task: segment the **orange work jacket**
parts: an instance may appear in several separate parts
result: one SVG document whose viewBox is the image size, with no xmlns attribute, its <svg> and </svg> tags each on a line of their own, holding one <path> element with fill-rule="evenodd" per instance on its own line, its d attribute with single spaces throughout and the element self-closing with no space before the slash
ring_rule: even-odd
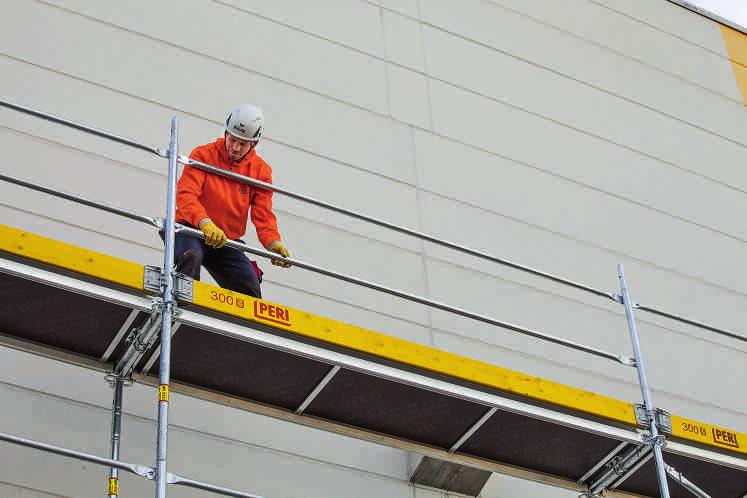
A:
<svg viewBox="0 0 747 498">
<path fill-rule="evenodd" d="M 209 218 L 232 240 L 238 239 L 245 234 L 249 212 L 259 240 L 265 248 L 272 241 L 281 239 L 277 226 L 277 221 L 272 209 L 272 191 L 251 186 L 192 167 L 185 166 L 177 186 L 177 202 L 176 221 L 189 224 L 195 227 L 205 218 Z M 229 161 L 223 138 L 219 138 L 213 142 L 195 148 L 190 155 L 192 159 L 268 183 L 272 183 L 272 169 L 253 149 L 238 163 Z"/>
</svg>

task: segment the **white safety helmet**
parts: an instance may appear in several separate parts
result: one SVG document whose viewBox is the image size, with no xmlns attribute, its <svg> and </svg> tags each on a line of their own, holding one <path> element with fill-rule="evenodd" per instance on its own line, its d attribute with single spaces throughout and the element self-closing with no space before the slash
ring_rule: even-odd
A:
<svg viewBox="0 0 747 498">
<path fill-rule="evenodd" d="M 242 104 L 230 113 L 226 121 L 225 130 L 236 138 L 256 143 L 260 140 L 263 131 L 264 119 L 262 111 L 259 107 L 251 104 Z"/>
</svg>

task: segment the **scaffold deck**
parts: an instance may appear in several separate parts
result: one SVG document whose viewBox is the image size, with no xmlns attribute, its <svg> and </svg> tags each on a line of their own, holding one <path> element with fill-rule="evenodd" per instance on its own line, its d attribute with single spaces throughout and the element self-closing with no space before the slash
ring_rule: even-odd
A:
<svg viewBox="0 0 747 498">
<path fill-rule="evenodd" d="M 588 474 L 602 459 L 626 448 L 643 445 L 632 404 L 364 329 L 271 302 L 253 298 L 195 281 L 191 299 L 182 299 L 173 332 L 171 374 L 175 390 L 271 414 L 397 446 L 421 449 L 426 453 L 479 467 L 571 486 L 584 476 L 587 480 L 604 471 L 604 466 Z M 128 347 L 132 331 L 143 325 L 151 313 L 152 297 L 146 290 L 146 267 L 2 225 L 0 229 L 0 343 L 68 361 L 72 358 L 110 370 Z M 742 498 L 747 494 L 747 434 L 672 415 L 672 432 L 665 449 L 666 459 L 713 497 Z M 659 493 L 652 459 L 617 487 L 621 491 L 648 496 Z M 157 384 L 157 342 L 146 350 L 135 368 L 134 380 Z M 672 497 L 691 496 L 672 482 Z"/>
</svg>

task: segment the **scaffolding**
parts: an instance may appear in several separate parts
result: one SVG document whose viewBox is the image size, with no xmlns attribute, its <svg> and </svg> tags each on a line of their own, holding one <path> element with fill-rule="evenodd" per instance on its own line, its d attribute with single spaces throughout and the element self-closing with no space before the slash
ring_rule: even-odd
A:
<svg viewBox="0 0 747 498">
<path fill-rule="evenodd" d="M 669 481 L 698 497 L 710 496 L 700 486 L 720 495 L 740 498 L 747 493 L 747 435 L 700 423 L 694 434 L 678 425 L 692 422 L 656 408 L 651 396 L 634 315 L 636 310 L 685 323 L 745 343 L 746 336 L 633 301 L 622 265 L 618 265 L 619 292 L 608 292 L 427 234 L 206 164 L 179 154 L 177 117 L 172 118 L 169 148 L 165 150 L 7 101 L 0 101 L 2 106 L 144 151 L 168 160 L 167 204 L 164 218 L 145 216 L 0 173 L 1 180 L 138 221 L 164 233 L 163 267 L 123 267 L 122 274 L 141 275 L 118 281 L 92 269 L 89 275 L 149 293 L 149 297 L 132 295 L 12 260 L 0 259 L 0 273 L 123 305 L 127 312 L 101 352 L 97 351 L 99 361 L 113 365 L 107 377 L 113 389 L 110 459 L 1 433 L 1 440 L 109 467 L 108 493 L 111 498 L 119 495 L 119 470 L 155 481 L 155 498 L 165 498 L 169 484 L 196 488 L 228 496 L 251 497 L 255 495 L 190 479 L 167 471 L 169 398 L 172 384 L 172 337 L 180 328 L 180 337 L 196 339 L 204 332 L 219 332 L 208 339 L 214 343 L 231 340 L 253 345 L 245 352 L 256 357 L 284 354 L 276 360 L 294 362 L 300 375 L 314 371 L 313 384 L 300 387 L 293 402 L 273 400 L 269 403 L 300 418 L 313 409 L 315 416 L 388 435 L 390 443 L 403 438 L 420 444 L 420 449 L 436 457 L 451 458 L 493 470 L 519 466 L 532 472 L 563 477 L 552 481 L 568 487 L 571 478 L 584 496 L 599 497 L 618 489 L 669 498 Z M 398 351 L 404 345 L 411 350 L 428 350 L 396 339 L 379 338 L 384 346 L 375 352 L 356 345 L 350 337 L 371 332 L 346 329 L 346 334 L 319 336 L 290 324 L 288 309 L 226 291 L 214 295 L 223 297 L 209 302 L 199 297 L 211 291 L 205 285 L 175 272 L 173 245 L 177 231 L 202 239 L 201 231 L 175 223 L 176 180 L 179 163 L 277 193 L 481 259 L 525 272 L 620 304 L 625 311 L 633 352 L 632 356 L 609 352 L 296 259 L 229 241 L 228 246 L 268 259 L 280 259 L 306 270 L 605 359 L 636 369 L 643 403 L 633 406 L 598 396 L 585 404 L 579 401 L 585 393 L 562 386 L 557 389 L 575 393 L 572 401 L 562 402 L 539 393 L 513 392 L 530 398 L 530 402 L 501 394 L 512 389 L 488 377 L 497 368 L 475 363 L 474 374 L 467 375 L 464 365 L 471 361 L 431 349 L 427 354 L 441 354 L 443 371 Z M 416 396 L 424 403 L 445 403 L 464 420 L 452 437 L 443 425 L 430 434 L 416 434 L 392 420 L 370 420 L 356 423 L 325 397 L 342 377 L 354 385 L 362 376 L 393 397 Z M 134 379 L 145 382 L 158 361 L 158 411 L 155 467 L 120 461 L 123 388 Z M 560 470 L 530 463 L 538 455 L 505 455 L 488 446 L 499 436 L 500 427 L 517 415 L 536 422 L 529 432 L 547 431 L 580 442 L 596 457 L 575 459 L 573 469 Z M 246 318 L 231 305 L 239 299 L 253 305 L 256 318 L 273 319 L 256 326 L 249 337 L 245 326 L 181 306 L 191 302 L 216 312 Z M 272 333 L 276 327 L 310 337 L 317 342 L 300 341 Z M 687 472 L 695 471 L 701 480 L 696 485 L 671 465 L 673 461 Z M 0 250 L 28 258 L 28 252 L 14 250 L 10 242 Z M 8 240 L 29 235 L 7 228 Z M 262 393 L 244 394 L 244 398 L 264 401 Z M 365 357 L 338 351 L 339 347 L 365 353 Z M 231 393 L 231 388 L 218 385 L 212 389 Z M 712 429 L 714 441 L 705 436 Z M 546 405 L 561 405 L 562 411 Z M 663 448 L 669 452 L 665 463 Z M 567 413 L 568 408 L 582 414 Z"/>
</svg>

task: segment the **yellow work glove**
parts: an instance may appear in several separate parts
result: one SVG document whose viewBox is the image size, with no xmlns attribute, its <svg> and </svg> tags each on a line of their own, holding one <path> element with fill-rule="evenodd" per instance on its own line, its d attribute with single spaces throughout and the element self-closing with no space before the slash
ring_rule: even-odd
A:
<svg viewBox="0 0 747 498">
<path fill-rule="evenodd" d="M 224 246 L 228 240 L 224 232 L 214 223 L 210 220 L 203 220 L 200 224 L 200 230 L 204 233 L 206 246 L 207 245 L 214 248 L 220 248 Z"/>
<path fill-rule="evenodd" d="M 277 240 L 270 243 L 267 247 L 269 251 L 277 253 L 285 258 L 289 257 L 289 252 L 282 242 Z M 272 259 L 271 261 L 273 265 L 278 266 L 285 268 L 289 268 L 293 265 L 289 262 L 278 259 Z"/>
</svg>

